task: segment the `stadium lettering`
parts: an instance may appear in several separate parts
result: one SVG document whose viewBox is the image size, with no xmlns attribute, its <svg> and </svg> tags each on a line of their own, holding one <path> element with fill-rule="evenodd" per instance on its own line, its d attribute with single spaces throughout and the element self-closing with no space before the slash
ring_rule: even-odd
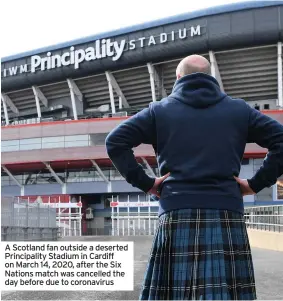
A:
<svg viewBox="0 0 283 301">
<path fill-rule="evenodd" d="M 180 39 L 184 39 L 188 37 L 188 36 L 193 37 L 197 35 L 201 35 L 200 25 L 195 27 L 191 27 L 189 30 L 185 28 L 181 29 L 180 28 L 177 32 L 173 31 L 170 33 L 160 33 L 162 34 L 156 36 L 152 35 L 147 38 L 143 37 L 136 40 L 134 39 L 129 41 L 129 50 L 132 50 L 136 48 L 137 44 L 142 48 L 146 46 L 150 46 L 155 45 L 158 43 L 162 44 L 168 42 L 169 40 L 174 41 L 178 38 Z M 190 30 L 190 35 L 189 33 Z"/>
<path fill-rule="evenodd" d="M 90 61 L 107 57 L 112 57 L 113 62 L 114 61 L 118 60 L 121 56 L 124 50 L 126 42 L 125 40 L 118 41 L 112 42 L 110 39 L 97 40 L 94 47 L 89 47 L 85 49 L 79 49 L 75 50 L 74 46 L 70 47 L 70 51 L 65 53 L 62 55 L 53 55 L 49 51 L 46 56 L 47 57 L 42 58 L 41 56 L 37 55 L 31 57 L 31 72 L 33 73 L 38 70 L 42 71 L 52 69 L 63 66 L 74 65 L 74 69 L 78 69 L 80 65 L 83 61 Z"/>
<path fill-rule="evenodd" d="M 116 61 L 120 59 L 124 51 L 128 51 L 136 49 L 138 45 L 141 48 L 146 47 L 150 47 L 179 39 L 181 40 L 189 37 L 200 36 L 201 34 L 201 28 L 199 24 L 198 26 L 192 26 L 189 28 L 182 28 L 175 31 L 171 31 L 170 33 L 162 33 L 155 35 L 133 39 L 128 42 L 124 39 L 119 41 L 113 41 L 109 39 L 96 40 L 93 46 L 90 46 L 85 49 L 77 49 L 73 46 L 68 49 L 70 50 L 61 54 L 52 54 L 51 52 L 47 52 L 45 56 L 37 55 L 30 56 L 30 64 L 25 64 L 18 66 L 13 66 L 2 70 L 3 77 L 12 76 L 21 73 L 42 71 L 72 65 L 74 69 L 78 69 L 83 61 L 88 61 L 87 62 L 101 59 L 109 57 L 112 61 Z"/>
</svg>

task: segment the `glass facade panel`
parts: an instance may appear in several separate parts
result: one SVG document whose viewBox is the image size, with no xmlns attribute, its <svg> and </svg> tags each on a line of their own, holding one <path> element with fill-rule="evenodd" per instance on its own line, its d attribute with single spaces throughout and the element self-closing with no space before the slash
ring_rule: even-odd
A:
<svg viewBox="0 0 283 301">
<path fill-rule="evenodd" d="M 28 150 L 41 149 L 41 143 L 37 143 L 39 144 L 24 144 L 20 145 L 20 150 Z"/>
<path fill-rule="evenodd" d="M 18 151 L 19 151 L 19 140 L 8 140 L 4 141 L 1 141 L 1 152 Z"/>
<path fill-rule="evenodd" d="M 19 140 L 20 142 L 20 150 L 26 150 L 41 149 L 41 138 L 33 138 L 29 139 L 23 139 Z"/>
<path fill-rule="evenodd" d="M 111 169 L 110 172 L 110 180 L 122 180 L 124 179 L 119 172 L 115 169 Z"/>
<path fill-rule="evenodd" d="M 77 147 L 88 146 L 89 144 L 88 140 L 79 140 L 75 141 L 65 142 L 65 146 L 66 148 L 69 147 Z"/>
<path fill-rule="evenodd" d="M 2 141 L 1 148 L 1 152 L 16 151 L 23 150 L 44 149 L 57 148 L 74 147 L 78 147 L 89 146 L 90 142 L 89 135 L 74 135 L 70 136 L 46 137 L 40 138 L 36 138 L 16 140 L 12 140 Z"/>
<path fill-rule="evenodd" d="M 42 146 L 43 149 L 58 148 L 64 148 L 64 142 L 54 142 L 52 143 L 47 143 L 43 144 L 43 148 Z"/>
<path fill-rule="evenodd" d="M 10 182 L 10 177 L 8 176 L 1 176 L 1 186 L 7 186 L 11 185 Z"/>
<path fill-rule="evenodd" d="M 21 184 L 23 185 L 24 184 L 23 181 L 23 175 L 14 175 L 15 179 Z"/>
<path fill-rule="evenodd" d="M 7 147 L 5 146 L 10 146 L 19 145 L 19 140 L 8 140 L 4 141 L 1 141 L 1 145 Z"/>
<path fill-rule="evenodd" d="M 283 200 L 283 176 L 282 176 L 278 179 L 277 184 L 277 199 L 279 200 Z"/>
<path fill-rule="evenodd" d="M 64 136 L 59 136 L 57 137 L 43 137 L 42 140 L 42 144 L 49 143 L 64 142 Z"/>
<path fill-rule="evenodd" d="M 20 141 L 20 145 L 25 145 L 30 144 L 28 145 L 33 144 L 41 144 L 41 138 L 32 138 L 30 139 L 22 139 L 18 141 Z"/>
<path fill-rule="evenodd" d="M 65 142 L 78 141 L 88 141 L 89 139 L 89 135 L 73 135 L 71 136 L 65 136 Z"/>
<path fill-rule="evenodd" d="M 108 134 L 109 133 L 99 133 L 95 134 L 91 134 L 90 136 L 90 139 L 91 145 L 105 145 L 105 141 L 106 137 Z"/>
<path fill-rule="evenodd" d="M 5 146 L 2 145 L 1 148 L 1 152 L 7 152 L 18 151 L 20 150 L 19 145 Z"/>
<path fill-rule="evenodd" d="M 95 170 L 95 174 L 94 181 L 104 181 L 104 180 L 100 175 L 97 170 L 96 172 Z"/>
</svg>

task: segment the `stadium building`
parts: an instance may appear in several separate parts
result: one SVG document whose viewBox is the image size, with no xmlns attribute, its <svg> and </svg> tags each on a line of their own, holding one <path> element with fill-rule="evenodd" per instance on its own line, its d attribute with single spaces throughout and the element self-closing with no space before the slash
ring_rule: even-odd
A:
<svg viewBox="0 0 283 301">
<path fill-rule="evenodd" d="M 175 70 L 178 63 L 183 57 L 195 53 L 204 55 L 211 63 L 212 74 L 218 81 L 223 91 L 235 98 L 242 98 L 251 106 L 283 123 L 282 43 L 283 37 L 283 1 L 252 1 L 202 10 L 113 31 L 3 58 L 1 63 L 2 105 L 1 111 L 2 119 L 2 176 L 1 180 L 2 196 L 17 196 L 30 202 L 49 203 L 57 208 L 57 221 L 65 235 L 71 232 L 76 235 L 115 233 L 121 235 L 128 233 L 150 234 L 156 227 L 156 203 L 148 203 L 149 197 L 137 189 L 126 183 L 108 159 L 104 145 L 106 135 L 116 126 L 124 120 L 147 106 L 151 101 L 158 101 L 170 94 L 175 80 Z M 251 177 L 260 166 L 266 154 L 266 150 L 250 143 L 245 150 L 240 177 Z M 274 186 L 264 190 L 257 195 L 245 197 L 245 205 L 267 205 L 283 203 L 283 178 Z M 143 144 L 135 149 L 136 158 L 149 174 L 159 175 L 153 148 Z"/>
</svg>

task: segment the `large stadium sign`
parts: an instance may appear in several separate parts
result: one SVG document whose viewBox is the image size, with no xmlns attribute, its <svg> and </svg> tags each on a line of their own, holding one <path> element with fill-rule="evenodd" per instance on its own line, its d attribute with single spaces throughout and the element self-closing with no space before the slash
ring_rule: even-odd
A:
<svg viewBox="0 0 283 301">
<path fill-rule="evenodd" d="M 197 25 L 189 28 L 183 28 L 166 33 L 164 32 L 157 35 L 152 35 L 148 37 L 144 37 L 133 39 L 128 42 L 124 39 L 118 41 L 114 41 L 111 39 L 107 39 L 97 40 L 93 42 L 93 45 L 86 48 L 79 48 L 77 49 L 73 46 L 61 54 L 52 54 L 51 52 L 47 52 L 45 56 L 39 55 L 34 55 L 30 57 L 30 64 L 24 64 L 17 66 L 13 66 L 3 70 L 3 77 L 11 76 L 28 72 L 34 73 L 41 70 L 42 71 L 68 66 L 73 66 L 74 69 L 79 69 L 81 62 L 99 60 L 105 58 L 111 58 L 113 62 L 119 60 L 125 51 L 131 51 L 139 47 L 139 48 L 150 47 L 158 44 L 162 44 L 180 39 L 182 40 L 190 37 L 201 36 L 201 26 Z"/>
</svg>

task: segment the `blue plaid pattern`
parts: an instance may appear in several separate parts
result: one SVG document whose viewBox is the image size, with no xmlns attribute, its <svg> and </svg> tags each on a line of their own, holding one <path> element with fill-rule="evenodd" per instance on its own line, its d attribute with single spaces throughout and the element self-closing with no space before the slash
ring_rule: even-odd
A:
<svg viewBox="0 0 283 301">
<path fill-rule="evenodd" d="M 256 294 L 253 265 L 250 247 L 243 215 L 239 213 L 222 210 L 198 209 L 184 209 L 167 212 L 160 216 L 158 228 L 154 239 L 142 289 L 139 300 L 256 300 Z"/>
</svg>

